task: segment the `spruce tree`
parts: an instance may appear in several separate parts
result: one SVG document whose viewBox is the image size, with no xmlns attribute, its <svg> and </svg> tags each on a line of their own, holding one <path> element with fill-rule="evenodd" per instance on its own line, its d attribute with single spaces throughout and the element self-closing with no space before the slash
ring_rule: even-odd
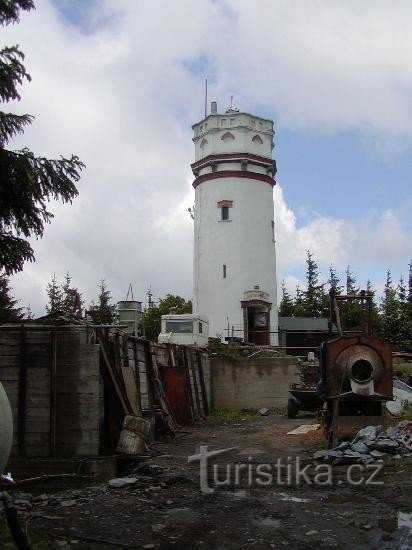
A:
<svg viewBox="0 0 412 550">
<path fill-rule="evenodd" d="M 15 322 L 20 321 L 23 317 L 23 308 L 17 307 L 18 301 L 11 296 L 11 289 L 9 285 L 9 279 L 4 275 L 0 275 L 0 322 Z"/>
<path fill-rule="evenodd" d="M 334 287 L 335 289 L 336 294 L 341 294 L 344 287 L 340 284 L 340 279 L 336 272 L 336 271 L 332 265 L 330 265 L 329 270 L 329 276 L 328 283 L 330 287 Z"/>
<path fill-rule="evenodd" d="M 371 317 L 371 329 L 372 335 L 377 336 L 380 332 L 381 318 L 379 314 L 379 310 L 376 301 L 376 292 L 369 278 L 366 285 L 366 294 L 372 296 Z"/>
<path fill-rule="evenodd" d="M 393 286 L 390 269 L 387 273 L 383 297 L 382 296 L 380 309 L 381 315 L 381 335 L 383 339 L 391 344 L 394 349 L 398 349 L 399 319 L 399 303 L 396 290 Z"/>
<path fill-rule="evenodd" d="M 398 310 L 398 332 L 396 336 L 395 344 L 398 350 L 405 351 L 410 351 L 412 348 L 412 305 L 408 300 L 408 292 L 402 276 L 397 286 Z"/>
<path fill-rule="evenodd" d="M 412 304 L 412 259 L 409 264 L 409 268 L 408 285 L 408 293 L 407 298 L 409 303 Z"/>
<path fill-rule="evenodd" d="M 358 301 L 354 300 L 352 301 L 348 300 L 342 304 L 342 309 L 343 325 L 344 329 L 351 330 L 360 330 L 361 321 L 360 314 L 360 305 Z M 349 264 L 345 272 L 346 278 L 346 295 L 351 296 L 358 295 L 360 291 L 359 287 L 357 285 L 355 274 L 350 269 Z"/>
<path fill-rule="evenodd" d="M 98 324 L 110 324 L 113 322 L 114 314 L 114 305 L 111 304 L 111 293 L 108 288 L 105 280 L 103 279 L 98 283 L 98 287 L 99 295 L 98 293 L 97 303 L 93 301 L 88 311 L 92 318 L 93 323 Z"/>
<path fill-rule="evenodd" d="M 27 147 L 20 150 L 5 149 L 12 138 L 23 133 L 26 126 L 32 123 L 33 117 L 27 114 L 17 115 L 0 110 L 0 165 L 1 169 L 0 188 L 0 266 L 6 275 L 21 271 L 25 261 L 34 261 L 34 252 L 28 240 L 31 237 L 42 238 L 45 224 L 51 221 L 53 214 L 47 210 L 47 204 L 51 199 L 71 203 L 78 193 L 75 183 L 80 179 L 80 173 L 84 166 L 78 157 L 51 159 L 35 156 Z M 5 103 L 20 99 L 18 88 L 25 80 L 30 81 L 30 76 L 23 65 L 24 55 L 17 45 L 0 49 L 0 102 Z M 4 26 L 18 22 L 21 10 L 29 11 L 35 8 L 32 0 L 0 0 L 0 25 Z"/>
<path fill-rule="evenodd" d="M 307 284 L 307 288 L 304 294 L 303 311 L 303 316 L 308 317 L 320 317 L 328 315 L 328 296 L 324 289 L 324 285 L 319 283 L 320 274 L 318 269 L 318 265 L 314 259 L 312 254 L 308 249 L 306 262 L 307 266 L 306 276 Z"/>
<path fill-rule="evenodd" d="M 62 311 L 70 315 L 73 311 L 74 304 L 74 300 L 73 295 L 69 292 L 72 288 L 72 278 L 70 272 L 66 272 L 65 276 L 64 281 L 61 287 L 62 297 L 62 308 L 61 306 Z"/>
<path fill-rule="evenodd" d="M 56 313 L 63 310 L 63 294 L 60 286 L 57 280 L 55 272 L 52 277 L 51 282 L 46 286 L 46 291 L 48 298 L 48 303 L 46 306 L 46 310 L 48 314 Z"/>
<path fill-rule="evenodd" d="M 281 288 L 282 296 L 281 301 L 279 305 L 279 315 L 286 317 L 294 316 L 294 305 L 293 300 L 286 288 L 285 280 L 282 280 Z"/>
</svg>

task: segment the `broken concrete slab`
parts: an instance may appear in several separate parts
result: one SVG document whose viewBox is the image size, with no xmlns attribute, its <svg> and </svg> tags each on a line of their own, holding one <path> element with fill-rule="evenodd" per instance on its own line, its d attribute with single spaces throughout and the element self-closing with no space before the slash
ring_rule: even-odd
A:
<svg viewBox="0 0 412 550">
<path fill-rule="evenodd" d="M 139 480 L 136 478 L 131 478 L 125 477 L 123 478 L 117 478 L 111 479 L 108 483 L 110 487 L 115 488 L 121 488 L 127 486 L 129 486 L 134 484 Z"/>
<path fill-rule="evenodd" d="M 307 425 L 302 425 L 288 432 L 287 431 L 287 435 L 292 435 L 305 434 L 319 429 L 320 428 L 320 424 L 311 424 Z"/>
</svg>

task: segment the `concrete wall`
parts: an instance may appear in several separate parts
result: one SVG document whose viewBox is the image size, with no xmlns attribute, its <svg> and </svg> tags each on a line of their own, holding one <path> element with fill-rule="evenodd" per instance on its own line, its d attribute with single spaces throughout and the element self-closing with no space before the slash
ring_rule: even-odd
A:
<svg viewBox="0 0 412 550">
<path fill-rule="evenodd" d="M 212 394 L 212 409 L 242 409 L 247 408 L 256 409 L 264 407 L 286 407 L 289 396 L 288 392 L 290 383 L 298 381 L 297 374 L 297 359 L 290 357 L 283 358 L 258 358 L 231 360 L 219 358 L 212 359 L 210 363 Z"/>
</svg>

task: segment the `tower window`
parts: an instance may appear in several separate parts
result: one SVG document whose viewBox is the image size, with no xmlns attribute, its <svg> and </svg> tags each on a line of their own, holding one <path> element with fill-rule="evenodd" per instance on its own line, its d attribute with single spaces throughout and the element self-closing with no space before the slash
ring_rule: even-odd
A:
<svg viewBox="0 0 412 550">
<path fill-rule="evenodd" d="M 226 272 L 227 272 L 226 268 L 226 264 L 223 264 L 223 278 L 226 278 Z"/>
<path fill-rule="evenodd" d="M 233 207 L 233 201 L 229 200 L 224 200 L 217 202 L 217 206 L 220 210 L 220 220 L 223 221 L 230 221 L 230 211 L 229 209 Z"/>
</svg>

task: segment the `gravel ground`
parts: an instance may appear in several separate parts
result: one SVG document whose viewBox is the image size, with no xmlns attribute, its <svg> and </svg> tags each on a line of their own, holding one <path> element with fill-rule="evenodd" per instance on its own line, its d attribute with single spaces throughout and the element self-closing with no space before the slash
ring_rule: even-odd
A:
<svg viewBox="0 0 412 550">
<path fill-rule="evenodd" d="M 297 548 L 380 548 L 412 549 L 412 457 L 387 459 L 372 468 L 339 466 L 317 470 L 311 455 L 323 447 L 323 435 L 320 430 L 301 435 L 286 435 L 288 431 L 301 424 L 316 422 L 313 417 L 292 419 L 270 413 L 268 417 L 250 416 L 228 423 L 210 420 L 188 429 L 173 441 L 153 444 L 155 455 L 134 472 L 130 472 L 128 482 L 100 482 L 82 486 L 72 484 L 48 485 L 13 492 L 21 518 L 37 548 L 90 548 L 115 549 L 119 548 L 192 549 L 255 549 L 280 548 L 292 545 Z M 230 449 L 210 459 L 203 473 L 203 493 L 200 487 L 199 459 L 188 462 L 188 456 L 198 455 L 201 446 L 207 447 L 207 452 Z"/>
</svg>

